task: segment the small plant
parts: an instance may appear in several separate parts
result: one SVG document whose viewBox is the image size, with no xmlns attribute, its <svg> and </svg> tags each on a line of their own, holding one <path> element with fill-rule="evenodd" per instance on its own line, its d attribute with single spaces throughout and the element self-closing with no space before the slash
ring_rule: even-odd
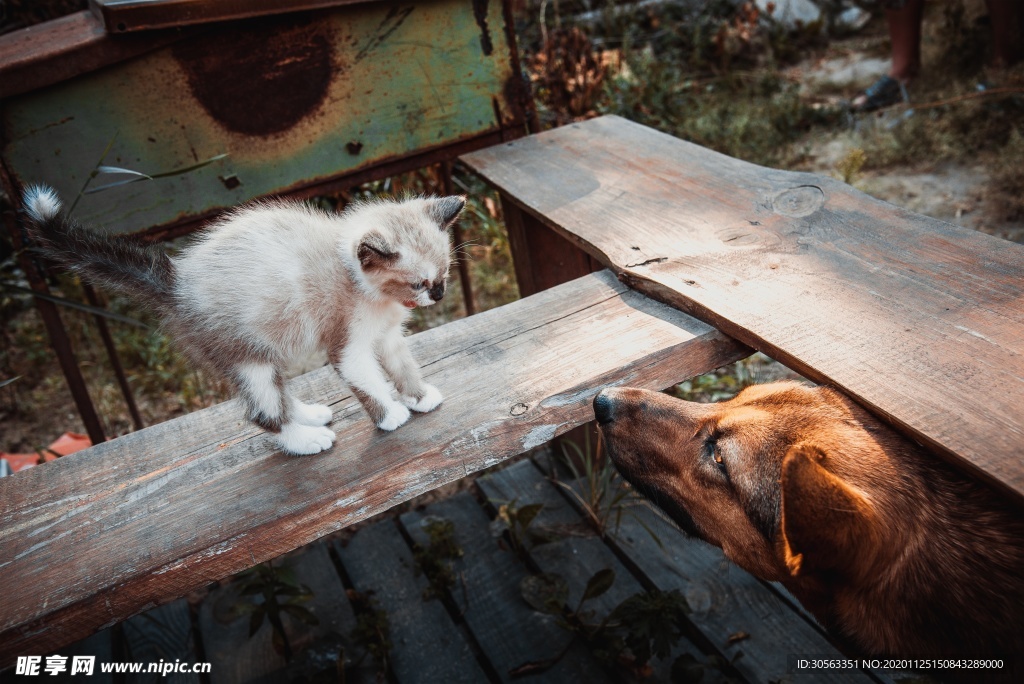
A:
<svg viewBox="0 0 1024 684">
<path fill-rule="evenodd" d="M 423 521 L 422 526 L 429 539 L 426 548 L 415 544 L 413 552 L 417 573 L 422 572 L 428 580 L 429 585 L 423 592 L 424 601 L 442 597 L 454 587 L 456 578 L 451 561 L 462 557 L 464 553 L 454 537 L 454 524 L 449 520 L 431 517 Z"/>
<path fill-rule="evenodd" d="M 382 673 L 388 669 L 388 659 L 392 644 L 389 637 L 389 620 L 386 612 L 379 607 L 371 592 L 363 593 L 349 588 L 346 592 L 356 614 L 356 625 L 351 634 L 353 641 L 363 649 L 365 653 L 372 656 L 380 668 Z"/>
<path fill-rule="evenodd" d="M 562 482 L 553 471 L 550 480 L 564 489 L 576 500 L 591 528 L 602 537 L 617 537 L 623 515 L 630 512 L 631 507 L 645 504 L 623 481 L 612 463 L 603 453 L 601 434 L 597 433 L 597 447 L 592 449 L 591 430 L 586 430 L 583 447 L 570 440 L 563 439 L 559 444 L 562 454 L 561 462 L 571 471 L 572 482 Z M 648 533 L 658 546 L 663 547 L 660 538 L 639 518 L 634 516 L 636 520 Z"/>
<path fill-rule="evenodd" d="M 521 559 L 525 560 L 529 550 L 537 546 L 557 540 L 560 536 L 552 530 L 533 526 L 535 519 L 543 508 L 543 504 L 539 503 L 517 506 L 517 499 L 508 503 L 499 505 L 496 518 L 491 522 L 491 529 L 492 535 L 499 538 L 499 545 L 512 551 Z"/>
<path fill-rule="evenodd" d="M 838 177 L 845 183 L 851 185 L 856 181 L 867 159 L 865 152 L 859 148 L 853 148 L 839 161 L 835 164 L 835 171 L 838 173 Z"/>
<path fill-rule="evenodd" d="M 539 612 L 555 616 L 559 625 L 572 634 L 567 644 L 553 658 L 525 663 L 509 672 L 514 678 L 546 671 L 562 659 L 577 638 L 583 638 L 597 657 L 611 666 L 623 667 L 640 678 L 650 675 L 651 658 L 667 658 L 682 636 L 689 607 L 679 590 L 665 591 L 655 590 L 638 593 L 624 600 L 602 620 L 594 622 L 595 612 L 583 610 L 587 602 L 604 594 L 614 585 L 615 573 L 611 568 L 599 570 L 590 578 L 574 610 L 567 607 L 569 588 L 564 578 L 556 574 L 546 573 L 525 577 L 520 586 L 521 595 L 530 606 Z"/>
<path fill-rule="evenodd" d="M 304 606 L 314 595 L 311 589 L 298 581 L 292 568 L 286 566 L 274 567 L 271 561 L 257 566 L 243 574 L 239 579 L 237 585 L 238 592 L 244 597 L 252 597 L 257 600 L 241 600 L 234 605 L 236 616 L 249 615 L 249 634 L 250 638 L 259 630 L 265 620 L 269 621 L 273 631 L 272 642 L 274 649 L 289 662 L 293 655 L 281 616 L 287 614 L 307 625 L 318 625 L 319 621 L 309 608 Z"/>
</svg>

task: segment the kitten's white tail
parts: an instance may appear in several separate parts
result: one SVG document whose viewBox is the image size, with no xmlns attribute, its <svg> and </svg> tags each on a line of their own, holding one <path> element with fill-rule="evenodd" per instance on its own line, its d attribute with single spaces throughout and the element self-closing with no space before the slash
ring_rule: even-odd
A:
<svg viewBox="0 0 1024 684">
<path fill-rule="evenodd" d="M 55 190 L 45 185 L 34 185 L 28 187 L 24 194 L 24 207 L 30 219 L 37 223 L 41 223 L 59 216 L 62 205 L 61 201 Z"/>
<path fill-rule="evenodd" d="M 120 290 L 138 299 L 145 299 L 160 312 L 164 312 L 173 305 L 174 266 L 162 248 L 142 245 L 133 240 L 94 233 L 84 228 L 63 213 L 61 200 L 53 189 L 44 185 L 34 185 L 27 188 L 22 198 L 27 220 L 26 225 L 31 247 L 54 262 L 77 273 L 92 283 Z"/>
</svg>

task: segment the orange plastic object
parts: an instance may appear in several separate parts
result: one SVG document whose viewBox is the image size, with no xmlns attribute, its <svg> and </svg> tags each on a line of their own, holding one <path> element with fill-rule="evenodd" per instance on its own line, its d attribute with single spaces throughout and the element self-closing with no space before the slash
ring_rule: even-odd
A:
<svg viewBox="0 0 1024 684">
<path fill-rule="evenodd" d="M 87 435 L 70 432 L 66 432 L 48 446 L 48 450 L 43 452 L 43 461 L 55 460 L 58 456 L 65 456 L 93 445 Z M 16 472 L 39 464 L 39 453 L 19 453 L 15 454 L 3 452 L 0 457 L 8 461 L 12 472 Z"/>
</svg>

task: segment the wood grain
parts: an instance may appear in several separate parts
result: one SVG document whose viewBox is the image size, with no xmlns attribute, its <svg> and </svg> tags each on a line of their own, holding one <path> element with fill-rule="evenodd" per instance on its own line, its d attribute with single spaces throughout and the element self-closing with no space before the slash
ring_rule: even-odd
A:
<svg viewBox="0 0 1024 684">
<path fill-rule="evenodd" d="M 425 600 L 422 594 L 429 584 L 427 578 L 417 572 L 411 550 L 400 533 L 394 520 L 386 519 L 361 529 L 345 546 L 335 541 L 335 548 L 356 590 L 372 596 L 376 607 L 386 613 L 389 627 L 388 638 L 392 645 L 387 657 L 390 668 L 398 682 L 446 682 L 471 684 L 488 680 L 469 643 L 439 600 Z"/>
<path fill-rule="evenodd" d="M 88 11 L 83 11 L 5 34 L 0 36 L 0 98 L 6 98 L 35 90 L 150 52 L 188 36 L 201 29 L 154 31 L 142 35 L 111 38 L 106 35 L 102 22 Z"/>
<path fill-rule="evenodd" d="M 610 115 L 464 156 L 461 160 L 519 203 L 521 208 L 614 269 L 628 285 L 693 315 L 817 381 L 836 385 L 906 434 L 977 476 L 1021 497 L 1024 490 L 1024 246 L 921 216 L 872 198 L 832 178 L 756 167 Z"/>
<path fill-rule="evenodd" d="M 186 600 L 180 599 L 129 619 L 123 624 L 122 631 L 125 640 L 126 661 L 152 663 L 165 662 L 172 663 L 179 661 L 193 664 L 197 662 L 189 605 Z M 168 684 L 200 684 L 199 674 L 174 672 L 164 675 L 158 672 L 126 673 L 124 678 L 128 684 L 150 684 L 164 681 Z"/>
<path fill-rule="evenodd" d="M 641 499 L 628 503 L 617 530 L 607 541 L 643 580 L 644 584 L 666 591 L 676 589 L 683 593 L 691 608 L 689 619 L 715 650 L 727 660 L 751 683 L 769 684 L 774 681 L 812 682 L 821 677 L 819 673 L 790 674 L 786 654 L 814 654 L 827 658 L 844 658 L 814 620 L 797 606 L 791 607 L 766 585 L 729 561 L 721 550 L 702 541 L 688 537 Z M 831 682 L 871 682 L 871 678 L 859 671 L 830 673 Z M 550 469 L 547 459 L 536 459 L 541 472 Z M 582 496 L 586 492 L 580 482 L 568 482 Z M 748 634 L 746 639 L 730 642 L 730 637 L 741 632 Z M 577 499 L 570 497 L 568 503 L 578 509 Z"/>
<path fill-rule="evenodd" d="M 532 562 L 543 572 L 561 575 L 569 586 L 568 604 L 572 609 L 577 606 L 589 579 L 600 570 L 611 569 L 615 574 L 615 580 L 608 592 L 586 602 L 584 610 L 594 612 L 593 622 L 601 621 L 624 600 L 645 590 L 612 550 L 583 522 L 583 518 L 529 460 L 525 460 L 481 478 L 476 483 L 490 501 L 497 503 L 516 502 L 517 507 L 539 503 L 544 505 L 532 526 L 561 534 L 562 538 L 550 543 L 535 546 L 528 551 Z M 665 659 L 652 659 L 653 681 L 669 681 L 672 661 L 685 652 L 699 660 L 704 660 L 698 647 L 686 637 L 681 637 L 671 655 Z M 707 684 L 714 684 L 720 680 L 719 674 L 705 671 Z"/>
<path fill-rule="evenodd" d="M 413 336 L 409 342 L 426 375 L 447 397 L 436 412 L 417 416 L 395 433 L 379 433 L 328 367 L 301 377 L 293 384 L 300 399 L 331 403 L 338 440 L 334 448 L 316 456 L 296 458 L 276 451 L 269 437 L 244 421 L 241 407 L 234 401 L 155 426 L 0 480 L 0 587 L 0 668 L 22 653 L 44 653 L 153 606 L 181 597 L 195 588 L 273 558 L 429 490 L 537 446 L 593 417 L 590 401 L 600 387 L 616 383 L 659 389 L 745 356 L 748 350 L 691 317 L 630 291 L 604 271 L 502 307 Z"/>
<path fill-rule="evenodd" d="M 430 542 L 421 524 L 425 521 L 438 518 L 452 522 L 454 539 L 464 553 L 463 558 L 452 561 L 457 584 L 450 593 L 469 629 L 501 681 L 540 684 L 600 683 L 610 681 L 582 643 L 574 644 L 560 661 L 548 670 L 513 680 L 509 672 L 524 663 L 554 654 L 560 646 L 568 641 L 568 633 L 556 624 L 554 617 L 533 611 L 522 598 L 519 584 L 529 573 L 512 551 L 499 547 L 498 540 L 491 532 L 487 515 L 468 491 L 402 516 L 401 521 L 413 540 L 425 548 Z"/>
<path fill-rule="evenodd" d="M 209 678 L 212 684 L 231 684 L 237 682 L 309 681 L 326 671 L 333 674 L 338 658 L 344 650 L 347 682 L 375 682 L 373 670 L 354 666 L 363 651 L 349 637 L 356 624 L 355 616 L 325 545 L 318 542 L 287 558 L 275 560 L 273 566 L 291 568 L 297 581 L 312 591 L 311 600 L 298 604 L 308 609 L 316 616 L 318 624 L 309 624 L 288 614 L 282 614 L 282 624 L 294 656 L 290 663 L 272 645 L 272 626 L 265 617 L 257 633 L 249 636 L 249 614 L 233 609 L 236 605 L 262 603 L 261 596 L 241 596 L 235 584 L 229 583 L 214 590 L 204 599 L 199 612 L 199 625 L 207 661 L 211 663 Z M 132 618 L 129 623 L 152 614 Z"/>
</svg>

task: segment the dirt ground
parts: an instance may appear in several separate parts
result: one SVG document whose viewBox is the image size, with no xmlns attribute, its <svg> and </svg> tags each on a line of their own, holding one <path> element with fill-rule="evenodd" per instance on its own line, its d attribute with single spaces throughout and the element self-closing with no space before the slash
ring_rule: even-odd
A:
<svg viewBox="0 0 1024 684">
<path fill-rule="evenodd" d="M 851 184 L 867 194 L 918 213 L 1015 242 L 1024 243 L 1024 220 L 1008 220 L 1005 208 L 1007 201 L 991 183 L 988 159 L 984 156 L 934 162 L 926 160 L 858 173 Z M 864 48 L 865 38 L 852 40 L 853 48 L 840 41 L 831 46 L 826 56 L 806 61 L 788 70 L 788 76 L 803 80 L 808 96 L 835 101 L 837 96 L 820 96 L 820 91 L 832 92 L 866 87 L 889 70 L 890 60 L 873 56 L 877 50 Z M 835 176 L 837 166 L 859 143 L 865 129 L 900 125 L 905 112 L 899 110 L 847 120 L 847 127 L 825 136 L 816 131 L 803 142 L 805 159 L 795 169 Z M 878 42 L 881 36 L 876 36 L 869 44 Z M 921 116 L 917 111 L 910 116 Z"/>
</svg>

